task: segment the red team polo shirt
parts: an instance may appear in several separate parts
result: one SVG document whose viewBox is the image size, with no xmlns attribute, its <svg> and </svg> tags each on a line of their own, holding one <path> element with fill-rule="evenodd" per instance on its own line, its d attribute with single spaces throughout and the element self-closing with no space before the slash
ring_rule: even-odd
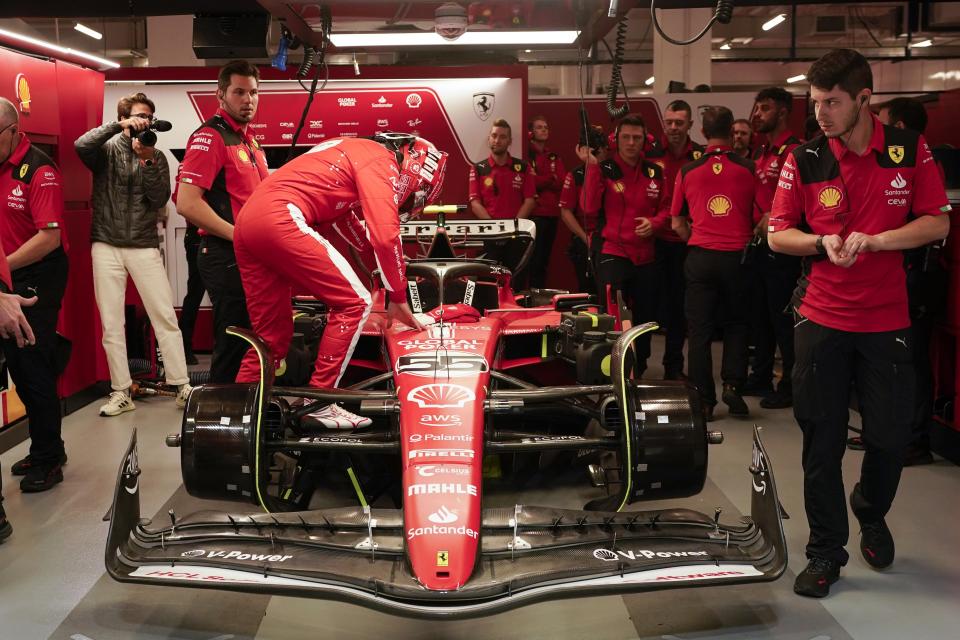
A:
<svg viewBox="0 0 960 640">
<path fill-rule="evenodd" d="M 930 151 L 923 137 L 911 131 L 884 126 L 872 115 L 874 130 L 869 146 L 863 157 L 851 152 L 835 138 L 818 137 L 789 154 L 780 176 L 771 214 L 769 231 L 774 232 L 799 227 L 817 235 L 839 234 L 843 239 L 855 230 L 872 235 L 904 226 L 910 215 L 943 215 L 951 210 Z M 849 269 L 834 265 L 824 256 L 805 257 L 803 271 L 792 303 L 800 313 L 814 322 L 833 329 L 855 332 L 877 332 L 897 330 L 909 326 L 903 252 L 898 251 L 861 253 Z"/>
<path fill-rule="evenodd" d="M 7 292 L 12 291 L 12 279 L 7 259 L 5 254 L 0 255 L 0 282 L 5 288 Z"/>
<path fill-rule="evenodd" d="M 768 202 L 772 203 L 781 169 L 788 156 L 802 142 L 789 131 L 785 131 L 771 143 L 765 143 L 758 148 L 754 154 L 753 160 L 756 168 L 756 173 L 760 180 Z M 770 209 L 765 209 L 763 213 L 767 213 Z"/>
<path fill-rule="evenodd" d="M 597 212 L 587 213 L 579 206 L 580 194 L 585 177 L 585 166 L 581 165 L 572 171 L 566 174 L 559 200 L 559 208 L 569 209 L 573 212 L 579 223 L 588 236 L 591 236 L 596 229 L 599 216 Z"/>
<path fill-rule="evenodd" d="M 258 185 L 269 175 L 266 157 L 253 136 L 222 109 L 218 109 L 215 115 L 192 134 L 187 145 L 187 151 L 178 171 L 178 183 L 194 184 L 205 190 L 204 199 L 221 218 L 232 224 L 237 213 Z M 201 228 L 200 233 L 206 234 Z"/>
<path fill-rule="evenodd" d="M 533 171 L 525 161 L 512 157 L 505 165 L 497 165 L 492 155 L 488 159 L 475 164 L 471 168 L 469 176 L 469 201 L 480 200 L 493 219 L 504 219 L 515 218 L 525 199 L 537 197 Z"/>
<path fill-rule="evenodd" d="M 561 158 L 556 154 L 547 150 L 539 151 L 531 144 L 529 148 L 528 156 L 534 175 L 534 182 L 537 201 L 531 216 L 555 217 L 559 216 L 559 199 L 566 174 L 565 168 Z"/>
<path fill-rule="evenodd" d="M 679 156 L 674 156 L 669 149 L 668 141 L 664 137 L 659 144 L 654 144 L 646 155 L 648 160 L 655 163 L 663 169 L 665 184 L 672 188 L 681 168 L 687 164 L 701 158 L 705 150 L 703 146 L 693 142 L 688 136 L 688 143 Z M 672 229 L 668 223 L 664 228 L 658 230 L 656 237 L 664 241 L 680 243 L 681 239 Z"/>
<path fill-rule="evenodd" d="M 617 153 L 613 158 L 587 166 L 581 196 L 581 205 L 584 212 L 590 214 L 603 210 L 601 254 L 627 258 L 637 265 L 651 264 L 655 258 L 653 237 L 643 238 L 636 235 L 637 216 L 650 218 L 655 233 L 660 232 L 669 222 L 669 210 L 670 202 L 661 167 L 641 157 L 636 167 L 631 167 Z"/>
<path fill-rule="evenodd" d="M 379 143 L 368 139 L 352 138 L 336 138 L 324 142 L 275 171 L 240 211 L 239 216 L 275 216 L 287 218 L 291 215 L 286 205 L 292 202 L 303 214 L 305 223 L 326 237 L 333 230 L 362 253 L 372 253 L 392 302 L 405 302 L 407 288 L 403 251 L 401 245 L 397 196 L 394 185 L 399 176 L 395 154 Z M 356 215 L 361 212 L 367 227 L 361 226 Z"/>
<path fill-rule="evenodd" d="M 754 227 L 770 207 L 770 201 L 757 176 L 752 162 L 736 155 L 729 146 L 710 146 L 700 159 L 684 166 L 677 175 L 671 210 L 671 216 L 684 216 L 689 218 L 692 230 L 688 245 L 719 251 L 741 251 L 753 236 Z"/>
<path fill-rule="evenodd" d="M 21 140 L 10 157 L 0 167 L 0 215 L 0 240 L 5 255 L 11 254 L 42 229 L 55 229 L 63 227 L 63 204 L 62 181 L 58 170 L 51 159 L 39 149 L 32 147 L 26 135 L 22 135 Z M 61 243 L 66 250 L 66 237 L 61 235 Z"/>
</svg>

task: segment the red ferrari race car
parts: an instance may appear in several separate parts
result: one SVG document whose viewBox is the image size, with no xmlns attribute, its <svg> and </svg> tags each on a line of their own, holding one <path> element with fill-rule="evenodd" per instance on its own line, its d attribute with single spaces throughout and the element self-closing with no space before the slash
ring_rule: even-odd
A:
<svg viewBox="0 0 960 640">
<path fill-rule="evenodd" d="M 236 500 L 257 506 L 230 513 L 203 511 L 161 522 L 140 519 L 136 433 L 120 466 L 106 551 L 107 572 L 118 581 L 234 590 L 347 601 L 396 614 L 427 618 L 456 618 L 484 615 L 548 599 L 775 580 L 785 569 L 787 557 L 773 470 L 756 428 L 745 489 L 752 493 L 750 517 L 731 522 L 684 508 L 637 510 L 638 501 L 692 496 L 704 487 L 709 447 L 723 436 L 707 430 L 696 391 L 684 384 L 631 380 L 631 343 L 656 325 L 631 326 L 620 304 L 598 305 L 586 295 L 536 291 L 517 296 L 510 288 L 511 270 L 481 255 L 519 256 L 516 269 L 529 257 L 535 233 L 531 221 L 446 221 L 441 214 L 436 220 L 403 224 L 403 241 L 418 249 L 407 265 L 409 303 L 435 321 L 420 330 L 386 325 L 384 291 L 374 291 L 374 306 L 350 364 L 351 385 L 341 389 L 313 389 L 282 383 L 266 368 L 257 384 L 204 386 L 191 393 L 180 432 L 168 437 L 167 444 L 180 447 L 183 483 L 193 497 Z M 308 415 L 332 401 L 373 420 L 371 426 L 347 431 L 326 429 Z M 304 301 L 296 319 L 304 362 L 323 327 L 323 305 Z M 254 334 L 237 330 L 266 362 L 273 362 L 265 346 Z"/>
</svg>

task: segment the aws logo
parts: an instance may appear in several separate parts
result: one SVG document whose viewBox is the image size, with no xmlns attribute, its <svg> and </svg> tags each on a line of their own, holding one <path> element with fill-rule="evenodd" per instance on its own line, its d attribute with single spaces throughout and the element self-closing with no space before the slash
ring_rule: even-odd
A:
<svg viewBox="0 0 960 640">
<path fill-rule="evenodd" d="M 837 208 L 843 199 L 843 193 L 836 186 L 826 186 L 819 191 L 818 198 L 819 203 L 826 209 Z"/>
</svg>

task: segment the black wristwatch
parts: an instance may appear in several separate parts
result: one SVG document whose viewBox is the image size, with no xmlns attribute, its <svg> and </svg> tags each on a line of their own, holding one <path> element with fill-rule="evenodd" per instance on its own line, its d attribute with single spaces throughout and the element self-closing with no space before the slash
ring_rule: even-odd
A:
<svg viewBox="0 0 960 640">
<path fill-rule="evenodd" d="M 818 255 L 825 255 L 827 252 L 824 246 L 823 241 L 824 235 L 819 235 L 816 240 L 815 247 Z"/>
</svg>

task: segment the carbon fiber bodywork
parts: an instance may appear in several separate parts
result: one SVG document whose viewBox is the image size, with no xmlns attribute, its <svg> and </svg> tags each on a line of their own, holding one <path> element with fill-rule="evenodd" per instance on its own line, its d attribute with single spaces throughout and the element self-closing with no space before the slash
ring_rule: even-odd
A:
<svg viewBox="0 0 960 640">
<path fill-rule="evenodd" d="M 721 585 L 775 580 L 786 569 L 787 556 L 772 468 L 756 428 L 750 470 L 751 516 L 734 525 L 715 523 L 712 517 L 685 509 L 614 512 L 592 512 L 528 506 L 483 510 L 477 565 L 468 583 L 454 591 L 432 591 L 419 586 L 405 554 L 406 538 L 401 510 L 350 508 L 254 515 L 198 512 L 165 527 L 140 519 L 136 433 L 119 470 L 106 553 L 107 572 L 116 580 L 342 600 L 396 614 L 424 618 L 462 618 L 490 614 L 544 600 L 682 587 Z M 438 567 L 446 560 L 438 555 Z"/>
</svg>

